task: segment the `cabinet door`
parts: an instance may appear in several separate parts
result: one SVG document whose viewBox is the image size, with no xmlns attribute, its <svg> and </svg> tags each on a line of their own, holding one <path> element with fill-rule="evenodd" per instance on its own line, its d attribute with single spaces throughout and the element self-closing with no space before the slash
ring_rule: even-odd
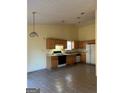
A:
<svg viewBox="0 0 124 93">
<path fill-rule="evenodd" d="M 68 55 L 66 58 L 67 65 L 68 63 L 70 65 L 75 63 L 76 57 L 75 55 Z"/>
<path fill-rule="evenodd" d="M 79 48 L 86 48 L 86 46 L 87 42 L 85 41 L 79 41 Z"/>
<path fill-rule="evenodd" d="M 48 39 L 46 41 L 46 47 L 47 49 L 51 49 L 51 46 L 50 46 L 52 42 L 50 41 L 52 40 Z"/>
<path fill-rule="evenodd" d="M 57 45 L 61 44 L 59 39 L 55 39 L 55 45 Z"/>
<path fill-rule="evenodd" d="M 52 56 L 51 59 L 51 68 L 57 68 L 58 64 L 58 57 L 56 56 Z"/>
<path fill-rule="evenodd" d="M 82 53 L 81 56 L 81 62 L 86 63 L 86 53 Z"/>
<path fill-rule="evenodd" d="M 49 49 L 55 49 L 55 46 L 58 45 L 63 45 L 63 48 L 66 49 L 67 47 L 67 40 L 56 39 L 52 39 L 48 38 L 46 41 L 46 48 Z"/>
<path fill-rule="evenodd" d="M 64 45 L 63 41 L 65 40 L 59 40 L 59 44 L 64 46 Z"/>
<path fill-rule="evenodd" d="M 49 49 L 50 43 L 49 39 L 46 39 L 46 49 Z"/>
<path fill-rule="evenodd" d="M 67 40 L 63 40 L 63 45 L 65 50 L 67 47 Z"/>
<path fill-rule="evenodd" d="M 83 41 L 82 44 L 83 49 L 86 49 L 86 45 L 88 43 L 85 41 Z"/>
<path fill-rule="evenodd" d="M 51 41 L 51 46 L 50 44 L 51 48 L 51 49 L 55 49 L 55 40 L 53 38 Z"/>
<path fill-rule="evenodd" d="M 95 40 L 88 40 L 87 43 L 90 44 L 95 44 Z"/>
<path fill-rule="evenodd" d="M 79 41 L 74 41 L 74 48 L 77 49 L 79 48 Z"/>
<path fill-rule="evenodd" d="M 83 48 L 83 41 L 79 41 L 79 48 Z"/>
<path fill-rule="evenodd" d="M 52 39 L 46 39 L 46 48 L 49 49 L 55 49 L 55 41 Z"/>
</svg>

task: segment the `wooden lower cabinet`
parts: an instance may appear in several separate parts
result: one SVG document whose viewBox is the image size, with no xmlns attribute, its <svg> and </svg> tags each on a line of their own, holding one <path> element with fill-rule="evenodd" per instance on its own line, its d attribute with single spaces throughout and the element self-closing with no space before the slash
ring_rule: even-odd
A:
<svg viewBox="0 0 124 93">
<path fill-rule="evenodd" d="M 81 53 L 81 61 L 82 63 L 86 63 L 86 53 Z"/>
<path fill-rule="evenodd" d="M 58 56 L 51 56 L 51 68 L 57 68 L 58 64 Z"/>
<path fill-rule="evenodd" d="M 66 64 L 70 65 L 75 63 L 76 57 L 76 55 L 67 55 L 66 58 Z"/>
</svg>

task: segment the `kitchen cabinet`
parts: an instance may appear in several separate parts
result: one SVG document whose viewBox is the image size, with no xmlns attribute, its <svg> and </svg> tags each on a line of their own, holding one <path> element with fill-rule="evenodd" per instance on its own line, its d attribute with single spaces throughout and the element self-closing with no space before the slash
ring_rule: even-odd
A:
<svg viewBox="0 0 124 93">
<path fill-rule="evenodd" d="M 78 49 L 79 47 L 79 41 L 74 41 L 74 49 Z"/>
<path fill-rule="evenodd" d="M 86 48 L 86 43 L 88 42 L 84 41 L 79 41 L 79 48 Z"/>
<path fill-rule="evenodd" d="M 46 41 L 46 48 L 49 49 L 55 49 L 55 46 L 58 45 L 63 45 L 63 48 L 66 49 L 67 47 L 67 40 L 55 39 L 47 38 Z"/>
<path fill-rule="evenodd" d="M 46 48 L 49 49 L 55 49 L 55 40 L 53 39 L 46 39 Z"/>
<path fill-rule="evenodd" d="M 79 41 L 79 48 L 81 48 L 85 49 L 86 48 L 86 44 L 95 44 L 95 40 L 86 40 L 84 41 Z"/>
<path fill-rule="evenodd" d="M 95 44 L 95 40 L 88 40 L 87 43 L 90 44 Z"/>
<path fill-rule="evenodd" d="M 63 40 L 62 42 L 63 42 L 64 49 L 68 48 L 67 47 L 67 40 Z"/>
<path fill-rule="evenodd" d="M 66 49 L 67 47 L 67 40 L 58 39 L 48 38 L 47 37 L 46 44 L 46 48 L 49 49 L 55 49 L 55 46 L 58 45 L 63 45 L 63 48 Z M 86 40 L 84 41 L 74 41 L 74 45 L 73 43 L 74 47 L 74 49 L 81 49 L 81 48 L 85 49 L 86 48 L 86 44 L 95 44 L 95 40 Z"/>
<path fill-rule="evenodd" d="M 86 63 L 86 53 L 81 53 L 81 61 L 82 63 Z"/>
<path fill-rule="evenodd" d="M 57 68 L 58 64 L 58 56 L 51 56 L 51 68 Z"/>
<path fill-rule="evenodd" d="M 79 41 L 79 48 L 84 48 L 85 49 L 86 48 L 86 44 L 95 44 L 95 40 L 86 40 L 84 41 Z"/>
<path fill-rule="evenodd" d="M 79 48 L 83 48 L 83 41 L 79 41 Z"/>
<path fill-rule="evenodd" d="M 76 55 L 67 55 L 66 58 L 66 64 L 70 65 L 75 63 L 76 57 Z"/>
</svg>

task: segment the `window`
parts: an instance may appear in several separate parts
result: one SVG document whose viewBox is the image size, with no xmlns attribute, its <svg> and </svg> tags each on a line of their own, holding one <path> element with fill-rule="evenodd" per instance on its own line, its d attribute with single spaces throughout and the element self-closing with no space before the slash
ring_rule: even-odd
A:
<svg viewBox="0 0 124 93">
<path fill-rule="evenodd" d="M 67 50 L 72 50 L 74 47 L 74 41 L 67 41 Z"/>
</svg>

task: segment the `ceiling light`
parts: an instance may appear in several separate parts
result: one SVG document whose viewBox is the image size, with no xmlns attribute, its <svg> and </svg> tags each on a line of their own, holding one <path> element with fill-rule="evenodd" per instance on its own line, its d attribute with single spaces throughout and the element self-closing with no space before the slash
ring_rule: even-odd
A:
<svg viewBox="0 0 124 93">
<path fill-rule="evenodd" d="M 38 37 L 39 36 L 35 31 L 35 16 L 36 12 L 34 12 L 36 11 L 32 12 L 33 18 L 33 32 L 32 32 L 28 35 L 31 37 Z"/>
<path fill-rule="evenodd" d="M 81 12 L 81 15 L 84 15 L 85 13 L 86 12 Z"/>
<path fill-rule="evenodd" d="M 81 23 L 79 22 L 78 22 L 79 24 Z"/>
<path fill-rule="evenodd" d="M 77 17 L 77 19 L 80 19 L 80 17 Z"/>
<path fill-rule="evenodd" d="M 62 23 L 65 23 L 64 19 L 63 21 L 62 19 Z"/>
</svg>

